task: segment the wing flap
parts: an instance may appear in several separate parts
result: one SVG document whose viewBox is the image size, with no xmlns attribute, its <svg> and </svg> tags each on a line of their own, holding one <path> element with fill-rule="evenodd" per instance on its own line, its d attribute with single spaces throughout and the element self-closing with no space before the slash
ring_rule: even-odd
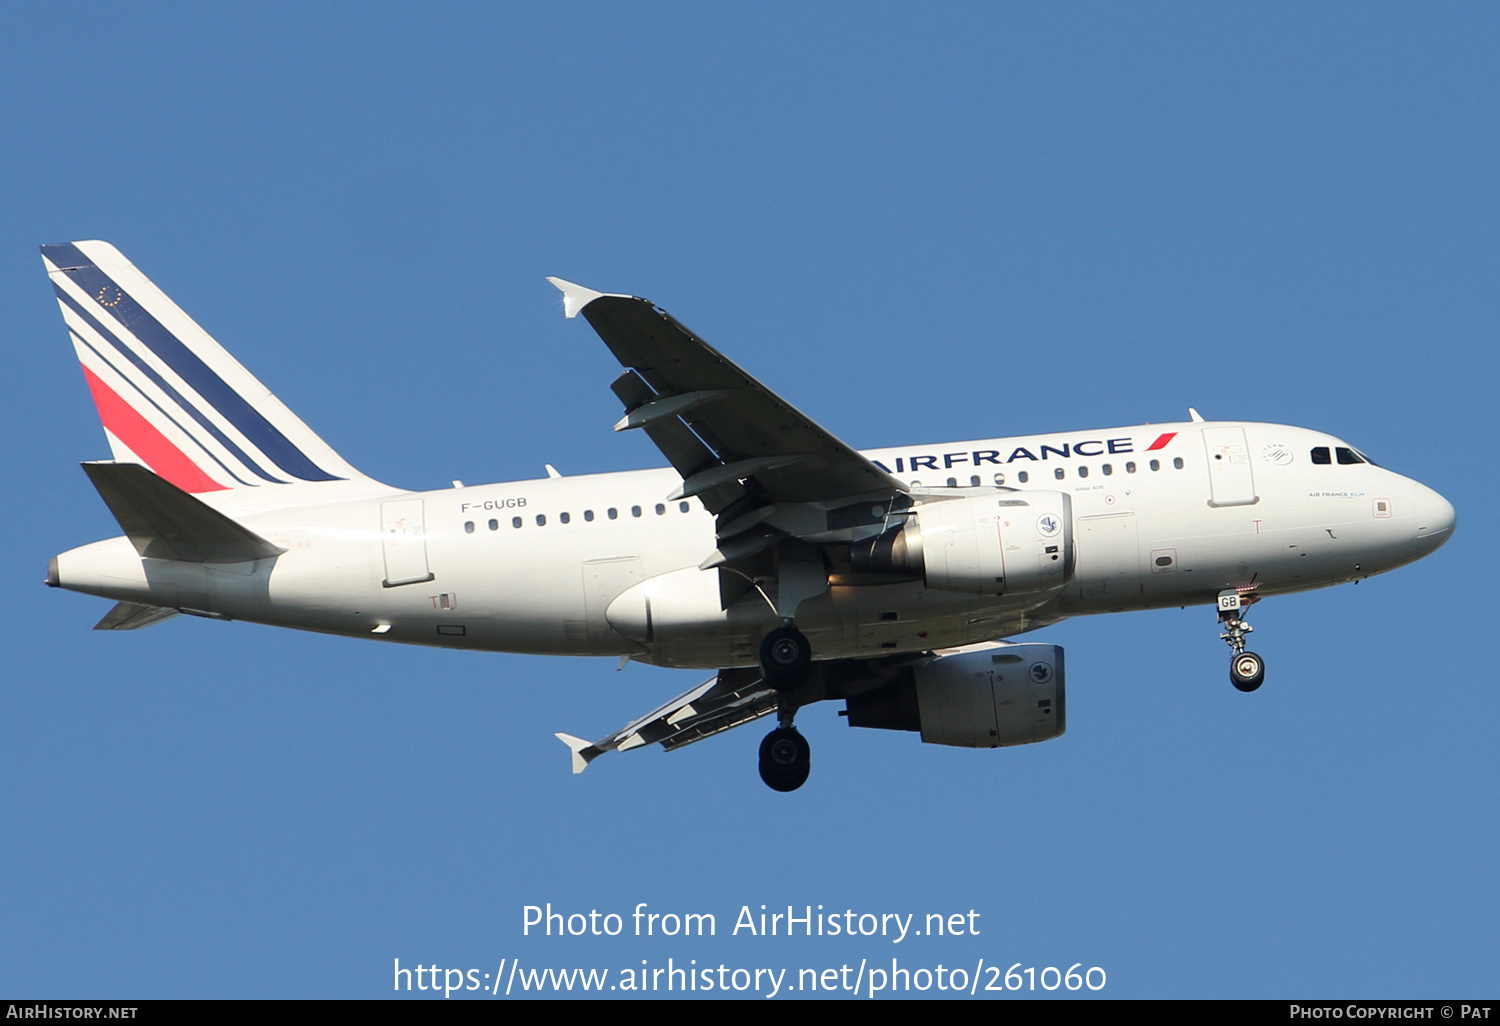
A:
<svg viewBox="0 0 1500 1026">
<path fill-rule="evenodd" d="M 715 455 L 701 439 L 697 437 L 677 415 L 665 415 L 640 425 L 652 441 L 685 480 L 720 465 Z M 610 386 L 627 410 L 634 412 L 651 405 L 656 400 L 656 394 L 641 376 L 633 370 L 627 370 Z M 717 514 L 745 495 L 745 489 L 734 479 L 724 484 L 704 491 L 698 497 L 709 511 Z M 627 412 L 627 422 L 632 414 Z"/>
</svg>

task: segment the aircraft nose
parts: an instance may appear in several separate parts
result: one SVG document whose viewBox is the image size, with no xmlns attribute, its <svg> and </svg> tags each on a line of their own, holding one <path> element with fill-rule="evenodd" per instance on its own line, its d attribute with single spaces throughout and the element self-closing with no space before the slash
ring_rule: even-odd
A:
<svg viewBox="0 0 1500 1026">
<path fill-rule="evenodd" d="M 1429 552 L 1443 545 L 1452 535 L 1456 522 L 1456 513 L 1451 503 L 1434 490 L 1419 483 L 1414 486 L 1413 500 L 1417 525 L 1417 539 Z"/>
</svg>

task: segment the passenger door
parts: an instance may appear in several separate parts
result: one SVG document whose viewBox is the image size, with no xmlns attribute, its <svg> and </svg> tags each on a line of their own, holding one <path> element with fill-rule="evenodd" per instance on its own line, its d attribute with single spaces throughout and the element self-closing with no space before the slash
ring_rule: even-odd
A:
<svg viewBox="0 0 1500 1026">
<path fill-rule="evenodd" d="M 1258 501 L 1254 485 L 1252 468 L 1244 430 L 1238 427 L 1203 428 L 1202 433 L 1207 456 L 1211 492 L 1210 505 L 1216 507 L 1247 505 Z"/>
<path fill-rule="evenodd" d="M 383 586 L 388 588 L 431 580 L 435 577 L 429 570 L 426 548 L 423 501 L 418 499 L 388 501 L 381 504 L 382 530 L 382 543 L 385 571 Z"/>
</svg>

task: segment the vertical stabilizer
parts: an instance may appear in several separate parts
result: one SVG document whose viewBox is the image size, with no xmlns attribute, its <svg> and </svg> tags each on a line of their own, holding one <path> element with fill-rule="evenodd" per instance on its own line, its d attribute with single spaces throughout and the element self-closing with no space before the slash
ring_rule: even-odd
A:
<svg viewBox="0 0 1500 1026">
<path fill-rule="evenodd" d="M 273 506 L 302 501 L 302 487 L 343 482 L 376 485 L 346 462 L 115 248 L 100 240 L 41 246 L 41 253 L 116 462 L 142 464 L 173 485 L 217 505 Z"/>
</svg>

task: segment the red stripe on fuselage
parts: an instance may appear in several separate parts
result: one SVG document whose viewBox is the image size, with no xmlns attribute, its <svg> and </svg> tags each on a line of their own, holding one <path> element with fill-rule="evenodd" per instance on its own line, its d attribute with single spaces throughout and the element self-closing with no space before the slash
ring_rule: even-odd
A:
<svg viewBox="0 0 1500 1026">
<path fill-rule="evenodd" d="M 209 477 L 181 451 L 115 392 L 87 368 L 82 367 L 103 425 L 133 452 L 141 458 L 154 473 L 186 492 L 195 493 L 223 490 L 227 487 Z"/>
<path fill-rule="evenodd" d="M 1177 432 L 1169 432 L 1161 435 L 1150 445 L 1146 451 L 1151 451 L 1158 450 L 1164 447 L 1176 436 Z"/>
</svg>

